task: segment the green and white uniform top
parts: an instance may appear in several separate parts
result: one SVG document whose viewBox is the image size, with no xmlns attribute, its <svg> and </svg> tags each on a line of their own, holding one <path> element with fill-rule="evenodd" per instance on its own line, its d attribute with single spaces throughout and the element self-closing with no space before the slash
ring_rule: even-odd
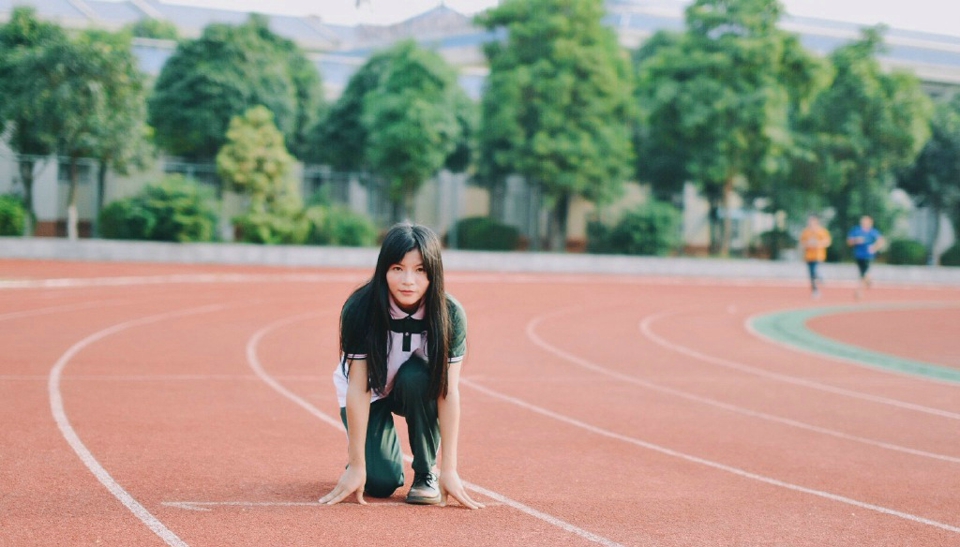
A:
<svg viewBox="0 0 960 547">
<path fill-rule="evenodd" d="M 379 395 L 375 390 L 371 395 L 371 402 L 378 400 L 389 394 L 393 387 L 394 379 L 401 365 L 414 355 L 428 361 L 427 341 L 428 333 L 425 318 L 425 308 L 423 304 L 412 314 L 405 313 L 391 298 L 391 316 L 387 358 L 387 374 L 385 392 Z M 451 337 L 449 347 L 449 363 L 460 363 L 465 358 L 467 325 L 465 312 L 459 302 L 448 294 L 447 301 L 451 326 Z M 333 378 L 337 393 L 339 405 L 345 408 L 348 382 L 347 372 L 339 363 L 334 372 Z M 363 360 L 367 358 L 367 349 L 363 343 L 354 347 L 344 348 L 345 352 L 341 357 L 341 363 L 344 357 L 348 360 Z M 343 313 L 351 313 L 351 309 L 345 309 Z"/>
</svg>

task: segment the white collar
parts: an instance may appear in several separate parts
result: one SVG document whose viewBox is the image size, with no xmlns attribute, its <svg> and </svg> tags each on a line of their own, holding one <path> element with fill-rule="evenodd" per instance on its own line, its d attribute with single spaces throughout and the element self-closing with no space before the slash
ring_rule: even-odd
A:
<svg viewBox="0 0 960 547">
<path fill-rule="evenodd" d="M 415 319 L 423 319 L 425 316 L 425 304 L 422 299 L 420 305 L 416 311 L 410 314 L 401 309 L 392 296 L 390 298 L 390 314 L 392 319 L 404 319 L 408 317 Z"/>
</svg>

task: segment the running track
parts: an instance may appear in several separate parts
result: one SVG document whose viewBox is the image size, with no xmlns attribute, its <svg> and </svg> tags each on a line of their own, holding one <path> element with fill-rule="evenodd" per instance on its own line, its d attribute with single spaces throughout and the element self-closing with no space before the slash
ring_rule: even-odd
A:
<svg viewBox="0 0 960 547">
<path fill-rule="evenodd" d="M 333 486 L 345 461 L 345 442 L 330 378 L 337 356 L 338 307 L 367 271 L 0 260 L 0 421 L 0 546 L 46 545 L 225 546 L 407 545 L 880 546 L 960 546 L 960 385 L 876 369 L 791 348 L 751 334 L 746 322 L 756 315 L 811 306 L 852 305 L 852 286 L 827 286 L 823 300 L 812 302 L 802 284 L 591 276 L 448 273 L 448 288 L 466 306 L 469 322 L 469 354 L 464 370 L 460 471 L 484 510 L 406 506 L 399 491 L 393 499 L 319 507 L 315 499 Z M 865 303 L 898 305 L 811 320 L 810 330 L 846 343 L 958 369 L 960 289 L 877 287 Z"/>
</svg>

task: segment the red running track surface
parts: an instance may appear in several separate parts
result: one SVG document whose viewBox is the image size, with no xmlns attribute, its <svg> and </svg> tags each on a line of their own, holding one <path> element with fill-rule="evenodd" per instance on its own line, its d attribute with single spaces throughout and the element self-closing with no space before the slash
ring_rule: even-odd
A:
<svg viewBox="0 0 960 547">
<path fill-rule="evenodd" d="M 840 546 L 960 546 L 960 385 L 928 381 L 797 352 L 750 335 L 744 321 L 756 314 L 809 306 L 851 304 L 851 291 L 829 291 L 815 304 L 801 285 L 595 276 L 448 273 L 448 288 L 465 306 L 469 321 L 469 351 L 463 374 L 460 472 L 485 510 L 405 506 L 401 489 L 392 499 L 320 508 L 315 500 L 334 485 L 345 462 L 345 445 L 330 375 L 337 360 L 337 317 L 342 300 L 369 272 L 245 267 L 0 261 L 0 346 L 4 347 L 0 384 L 0 545 L 269 546 L 471 545 Z M 896 353 L 923 361 L 960 355 L 956 337 L 929 336 L 911 311 L 883 311 L 885 325 L 902 320 Z M 960 303 L 960 289 L 874 288 L 868 302 Z M 857 334 L 839 317 L 818 319 L 817 331 L 855 343 Z M 939 308 L 936 321 L 960 324 L 960 307 Z"/>
</svg>

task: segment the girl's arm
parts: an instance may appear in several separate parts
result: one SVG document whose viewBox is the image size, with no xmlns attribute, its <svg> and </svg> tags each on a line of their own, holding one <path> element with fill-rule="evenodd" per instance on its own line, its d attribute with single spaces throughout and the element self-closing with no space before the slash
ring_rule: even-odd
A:
<svg viewBox="0 0 960 547">
<path fill-rule="evenodd" d="M 365 446 L 371 399 L 371 393 L 367 388 L 367 360 L 352 360 L 348 362 L 349 375 L 346 402 L 346 409 L 348 432 L 348 464 L 334 489 L 319 500 L 321 504 L 334 505 L 355 492 L 358 504 L 366 504 L 363 494 L 366 479 Z"/>
<path fill-rule="evenodd" d="M 460 415 L 459 379 L 462 362 L 449 364 L 447 393 L 445 397 L 440 397 L 438 401 L 438 413 L 441 441 L 441 469 L 439 481 L 442 499 L 441 504 L 444 505 L 448 494 L 465 506 L 472 509 L 477 509 L 484 506 L 480 503 L 472 500 L 466 491 L 457 472 L 457 455 Z"/>
</svg>

